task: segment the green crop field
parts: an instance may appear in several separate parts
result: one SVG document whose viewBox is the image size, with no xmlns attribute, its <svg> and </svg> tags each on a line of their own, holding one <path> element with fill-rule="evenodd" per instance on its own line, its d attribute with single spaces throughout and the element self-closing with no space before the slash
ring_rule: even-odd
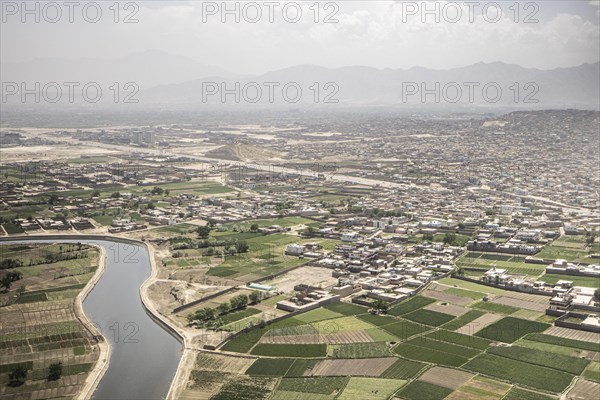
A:
<svg viewBox="0 0 600 400">
<path fill-rule="evenodd" d="M 326 306 L 324 308 L 347 316 L 362 314 L 367 313 L 368 309 L 366 307 L 354 304 L 342 302 L 337 302 Z"/>
<path fill-rule="evenodd" d="M 413 321 L 419 323 L 432 326 L 439 326 L 449 322 L 450 321 L 455 318 L 454 316 L 430 310 L 420 309 L 404 315 L 402 317 Z"/>
<path fill-rule="evenodd" d="M 573 375 L 560 371 L 490 354 L 481 354 L 463 366 L 463 368 L 501 379 L 507 380 L 511 382 L 528 386 L 538 389 L 559 393 L 570 385 Z"/>
<path fill-rule="evenodd" d="M 484 328 L 475 334 L 476 336 L 507 343 L 511 343 L 524 336 L 530 333 L 542 332 L 550 326 L 548 324 L 511 317 L 506 317 Z"/>
<path fill-rule="evenodd" d="M 243 379 L 237 379 L 228 381 L 223 385 L 218 393 L 210 398 L 212 400 L 262 400 L 268 398 L 271 393 L 269 386 L 273 386 L 273 379 L 264 377 L 243 377 Z"/>
<path fill-rule="evenodd" d="M 369 358 L 386 357 L 392 355 L 386 343 L 382 342 L 375 342 L 373 343 L 354 343 L 350 344 L 328 345 L 327 354 L 334 358 Z"/>
<path fill-rule="evenodd" d="M 321 357 L 327 355 L 327 345 L 323 344 L 269 344 L 259 343 L 251 350 L 251 354 L 258 355 L 276 357 Z"/>
<path fill-rule="evenodd" d="M 483 338 L 462 334 L 444 329 L 440 329 L 427 334 L 426 333 L 425 337 L 435 340 L 449 343 L 480 350 L 486 350 L 492 341 Z"/>
<path fill-rule="evenodd" d="M 442 400 L 452 392 L 452 390 L 426 382 L 420 381 L 414 381 L 399 392 L 400 397 L 404 399 L 413 400 Z"/>
<path fill-rule="evenodd" d="M 305 377 L 301 378 L 283 378 L 280 382 L 277 388 L 278 391 L 299 392 L 305 393 L 328 394 L 341 391 L 345 387 L 349 380 L 347 377 Z"/>
<path fill-rule="evenodd" d="M 394 350 L 395 353 L 401 356 L 412 360 L 428 362 L 448 366 L 460 366 L 467 362 L 468 358 L 462 356 L 411 344 L 401 343 Z"/>
<path fill-rule="evenodd" d="M 590 380 L 600 383 L 600 362 L 591 362 L 586 369 L 583 374 L 584 377 Z"/>
<path fill-rule="evenodd" d="M 316 359 L 296 359 L 291 366 L 287 371 L 285 375 L 286 377 L 290 377 L 303 376 L 306 371 L 313 368 L 320 360 Z"/>
<path fill-rule="evenodd" d="M 519 311 L 519 308 L 501 304 L 489 302 L 490 301 L 481 301 L 471 306 L 476 309 L 487 311 L 494 313 L 506 314 L 509 315 Z"/>
<path fill-rule="evenodd" d="M 247 375 L 253 375 L 280 376 L 284 376 L 289 369 L 295 361 L 294 359 L 284 358 L 279 359 L 265 358 L 259 358 L 250 366 L 246 372 Z"/>
<path fill-rule="evenodd" d="M 480 353 L 481 351 L 477 349 L 470 348 L 438 340 L 426 336 L 422 336 L 410 340 L 404 343 L 411 345 L 422 347 L 433 351 L 437 351 L 460 356 L 462 357 L 471 358 Z"/>
<path fill-rule="evenodd" d="M 385 330 L 399 339 L 404 340 L 415 335 L 424 333 L 432 329 L 431 327 L 419 324 L 406 320 L 402 320 L 397 322 L 387 325 L 382 326 L 381 329 Z"/>
<path fill-rule="evenodd" d="M 569 347 L 577 349 L 600 352 L 600 343 L 595 343 L 564 338 L 559 337 L 555 336 L 538 333 L 531 333 L 525 337 L 525 339 L 538 342 L 562 346 Z"/>
<path fill-rule="evenodd" d="M 338 318 L 343 316 L 342 314 L 323 308 L 317 308 L 319 309 L 312 310 L 301 314 L 295 317 L 297 319 L 306 323 L 310 323 L 330 319 Z"/>
<path fill-rule="evenodd" d="M 395 306 L 391 308 L 387 313 L 391 315 L 398 316 L 409 313 L 415 311 L 432 303 L 436 302 L 436 300 L 422 296 L 418 296 L 413 298 L 406 300 Z"/>
<path fill-rule="evenodd" d="M 393 379 L 411 379 L 427 366 L 427 364 L 419 362 L 407 360 L 400 357 L 396 362 L 387 369 L 381 376 L 382 378 Z"/>
<path fill-rule="evenodd" d="M 533 364 L 559 370 L 570 373 L 575 375 L 579 375 L 583 372 L 590 362 L 589 360 L 551 353 L 533 349 L 516 346 L 508 347 L 490 347 L 487 352 L 491 354 L 522 361 Z"/>
</svg>

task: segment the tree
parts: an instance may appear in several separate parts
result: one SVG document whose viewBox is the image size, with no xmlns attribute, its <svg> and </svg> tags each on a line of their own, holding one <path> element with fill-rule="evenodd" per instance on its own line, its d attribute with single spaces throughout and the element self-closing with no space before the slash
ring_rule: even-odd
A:
<svg viewBox="0 0 600 400">
<path fill-rule="evenodd" d="M 388 303 L 382 300 L 377 300 L 372 303 L 372 308 L 377 311 L 384 312 L 384 313 L 387 312 L 389 306 Z"/>
<path fill-rule="evenodd" d="M 218 307 L 218 310 L 220 314 L 226 314 L 230 309 L 230 304 L 226 302 L 223 302 L 225 303 L 221 303 Z"/>
<path fill-rule="evenodd" d="M 54 205 L 58 203 L 59 197 L 55 194 L 51 194 L 48 200 L 48 204 L 50 205 Z"/>
<path fill-rule="evenodd" d="M 252 304 L 255 304 L 261 301 L 261 296 L 259 292 L 257 291 L 252 291 L 249 296 L 249 299 Z"/>
<path fill-rule="evenodd" d="M 240 241 L 235 244 L 235 246 L 237 253 L 244 253 L 248 251 L 249 246 L 246 241 Z"/>
<path fill-rule="evenodd" d="M 22 273 L 17 271 L 9 271 L 5 276 L 0 279 L 0 287 L 4 288 L 5 292 L 9 290 L 13 282 L 17 281 L 21 279 L 22 279 Z"/>
<path fill-rule="evenodd" d="M 251 223 L 250 230 L 252 232 L 257 232 L 259 228 L 259 225 L 257 223 L 253 223 L 252 225 Z"/>
<path fill-rule="evenodd" d="M 443 240 L 444 244 L 452 244 L 455 242 L 456 238 L 456 234 L 454 233 L 446 233 L 444 236 Z"/>
<path fill-rule="evenodd" d="M 594 292 L 594 297 L 598 300 L 600 301 L 600 289 L 596 289 Z"/>
<path fill-rule="evenodd" d="M 111 198 L 113 198 L 117 199 L 121 197 L 121 196 L 120 192 L 115 192 L 111 194 Z"/>
<path fill-rule="evenodd" d="M 155 204 L 151 202 L 147 204 L 147 209 L 150 210 L 154 210 L 155 208 Z"/>
<path fill-rule="evenodd" d="M 90 197 L 94 198 L 96 197 L 100 197 L 101 193 L 100 190 L 95 190 L 91 193 Z"/>
<path fill-rule="evenodd" d="M 594 243 L 596 237 L 595 234 L 592 233 L 586 237 L 586 243 L 589 247 L 590 246 Z"/>
<path fill-rule="evenodd" d="M 211 229 L 208 225 L 204 226 L 199 226 L 196 231 L 199 237 L 199 238 L 206 239 L 209 237 Z"/>
<path fill-rule="evenodd" d="M 27 376 L 27 369 L 22 365 L 18 365 L 9 375 L 9 386 L 16 387 L 16 386 L 20 386 L 24 384 Z"/>
<path fill-rule="evenodd" d="M 234 297 L 230 300 L 231 308 L 232 310 L 236 310 L 242 308 L 244 308 L 248 303 L 248 296 L 243 294 Z"/>
<path fill-rule="evenodd" d="M 62 374 L 62 362 L 57 362 L 59 363 L 52 363 L 49 368 L 48 380 L 51 381 L 59 380 Z"/>
<path fill-rule="evenodd" d="M 303 231 L 303 235 L 307 237 L 311 237 L 314 236 L 316 231 L 314 227 L 310 226 Z"/>
<path fill-rule="evenodd" d="M 431 233 L 427 233 L 423 234 L 423 241 L 427 241 L 432 242 L 434 239 L 434 235 Z"/>
</svg>

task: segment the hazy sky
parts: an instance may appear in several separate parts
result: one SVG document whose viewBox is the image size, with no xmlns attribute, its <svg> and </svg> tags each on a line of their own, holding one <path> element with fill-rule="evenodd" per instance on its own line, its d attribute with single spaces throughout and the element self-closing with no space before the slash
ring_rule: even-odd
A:
<svg viewBox="0 0 600 400">
<path fill-rule="evenodd" d="M 237 73 L 259 73 L 300 64 L 313 64 L 331 67 L 350 65 L 366 65 L 382 68 L 408 68 L 416 65 L 442 69 L 480 62 L 500 61 L 545 69 L 578 65 L 585 62 L 597 62 L 600 57 L 599 1 L 518 1 L 498 1 L 502 14 L 497 22 L 497 9 L 491 3 L 484 14 L 485 1 L 472 2 L 473 22 L 466 2 L 438 2 L 439 13 L 423 15 L 423 6 L 433 10 L 435 5 L 422 2 L 380 1 L 350 1 L 320 2 L 319 22 L 315 22 L 314 0 L 293 2 L 283 11 L 284 2 L 275 2 L 271 7 L 261 0 L 247 6 L 244 2 L 227 1 L 229 9 L 239 6 L 239 23 L 234 22 L 235 14 L 225 15 L 227 22 L 221 22 L 223 2 L 183 2 L 137 1 L 124 10 L 126 2 L 119 3 L 119 22 L 114 23 L 114 1 L 98 2 L 87 6 L 85 15 L 90 21 L 95 18 L 95 4 L 102 4 L 102 14 L 97 24 L 86 21 L 82 10 L 86 2 L 81 2 L 73 10 L 73 23 L 69 22 L 69 9 L 59 0 L 61 16 L 55 24 L 50 21 L 57 18 L 56 9 L 41 2 L 29 2 L 30 10 L 38 6 L 40 22 L 35 21 L 36 13 L 23 15 L 21 1 L 1 1 L 2 19 L 0 40 L 2 62 L 20 62 L 42 57 L 77 58 L 118 58 L 131 53 L 154 49 L 189 57 L 203 63 L 218 66 Z M 124 23 L 123 18 L 135 10 L 136 23 Z M 303 13 L 298 22 L 292 24 L 299 4 Z M 337 22 L 324 23 L 323 19 L 330 13 Z M 262 14 L 260 21 L 252 23 L 258 8 Z M 268 21 L 270 8 L 273 12 L 273 22 Z M 463 16 L 456 18 L 459 7 Z M 515 9 L 519 10 L 517 21 Z"/>
</svg>

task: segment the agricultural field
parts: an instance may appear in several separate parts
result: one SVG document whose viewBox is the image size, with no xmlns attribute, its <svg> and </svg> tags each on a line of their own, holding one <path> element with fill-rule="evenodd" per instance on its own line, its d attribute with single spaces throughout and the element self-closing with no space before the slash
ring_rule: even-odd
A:
<svg viewBox="0 0 600 400">
<path fill-rule="evenodd" d="M 75 314 L 75 298 L 91 278 L 98 267 L 98 251 L 94 247 L 75 244 L 30 244 L 24 245 L 0 245 L 0 259 L 3 263 L 2 276 L 12 274 L 16 279 L 0 293 L 0 360 L 0 397 L 28 398 L 32 397 L 45 398 L 52 396 L 72 397 L 78 392 L 99 356 L 97 343 L 90 332 L 80 323 Z M 62 363 L 62 374 L 59 380 L 48 380 L 50 364 Z M 18 366 L 25 367 L 25 376 L 11 384 L 9 376 Z"/>
<path fill-rule="evenodd" d="M 395 379 L 365 378 L 361 377 L 352 377 L 340 395 L 337 399 L 342 400 L 368 399 L 377 400 L 386 400 L 395 392 L 404 385 L 406 381 Z"/>
<path fill-rule="evenodd" d="M 575 375 L 554 369 L 535 365 L 529 363 L 490 354 L 481 354 L 463 366 L 464 369 L 479 373 L 544 391 L 559 393 L 566 389 L 570 384 Z"/>
<path fill-rule="evenodd" d="M 408 400 L 420 400 L 424 399 L 435 400 L 440 400 L 452 393 L 452 389 L 417 380 L 409 384 L 398 393 L 400 398 Z"/>
<path fill-rule="evenodd" d="M 590 263 L 589 255 L 595 252 L 593 248 L 588 247 L 585 242 L 586 238 L 585 236 L 562 236 L 543 248 L 540 252 L 536 254 L 536 258 L 553 259 L 562 259 L 573 262 L 586 262 Z"/>
<path fill-rule="evenodd" d="M 534 311 L 493 302 L 498 299 L 509 302 L 531 302 L 533 308 L 542 303 L 539 298 L 485 287 L 469 282 L 458 281 L 457 287 L 438 284 L 425 292 L 432 297 L 419 295 L 393 307 L 387 315 L 370 315 L 365 307 L 340 301 L 260 329 L 247 342 L 237 338 L 225 345 L 223 350 L 244 352 L 260 358 L 245 371 L 249 376 L 279 377 L 280 383 L 272 394 L 273 399 L 321 400 L 347 398 L 383 398 L 406 399 L 500 400 L 506 398 L 554 399 L 568 388 L 575 377 L 581 376 L 591 383 L 600 380 L 600 362 L 592 360 L 600 344 L 590 342 L 589 331 L 577 335 L 585 341 L 546 334 L 558 328 L 536 320 L 541 314 Z M 434 296 L 452 289 L 451 296 L 467 299 L 462 304 L 446 303 Z M 302 390 L 305 382 L 313 382 L 315 387 Z M 478 325 L 476 329 L 464 332 L 470 325 Z M 490 301 L 482 302 L 479 296 L 488 296 Z M 372 387 L 369 382 L 376 382 L 380 387 Z M 321 380 L 309 381 L 305 378 L 317 378 Z"/>
<path fill-rule="evenodd" d="M 548 324 L 511 317 L 506 317 L 484 328 L 480 331 L 476 333 L 476 336 L 507 343 L 511 343 L 524 336 L 530 333 L 542 332 L 548 328 Z"/>
</svg>

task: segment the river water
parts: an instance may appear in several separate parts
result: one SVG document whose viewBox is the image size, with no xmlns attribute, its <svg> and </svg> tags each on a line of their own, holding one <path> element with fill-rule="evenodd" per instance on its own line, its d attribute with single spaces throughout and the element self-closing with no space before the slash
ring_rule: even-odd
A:
<svg viewBox="0 0 600 400">
<path fill-rule="evenodd" d="M 93 395 L 92 399 L 161 399 L 166 397 L 180 360 L 182 347 L 178 340 L 154 321 L 147 313 L 142 303 L 139 292 L 140 286 L 151 274 L 149 255 L 145 247 L 133 244 L 127 244 L 105 240 L 73 239 L 47 240 L 23 240 L 19 239 L 13 242 L 44 243 L 76 243 L 93 244 L 103 247 L 106 253 L 105 270 L 96 285 L 83 302 L 83 310 L 86 315 L 102 333 L 111 346 L 111 356 L 108 368 Z"/>
</svg>

